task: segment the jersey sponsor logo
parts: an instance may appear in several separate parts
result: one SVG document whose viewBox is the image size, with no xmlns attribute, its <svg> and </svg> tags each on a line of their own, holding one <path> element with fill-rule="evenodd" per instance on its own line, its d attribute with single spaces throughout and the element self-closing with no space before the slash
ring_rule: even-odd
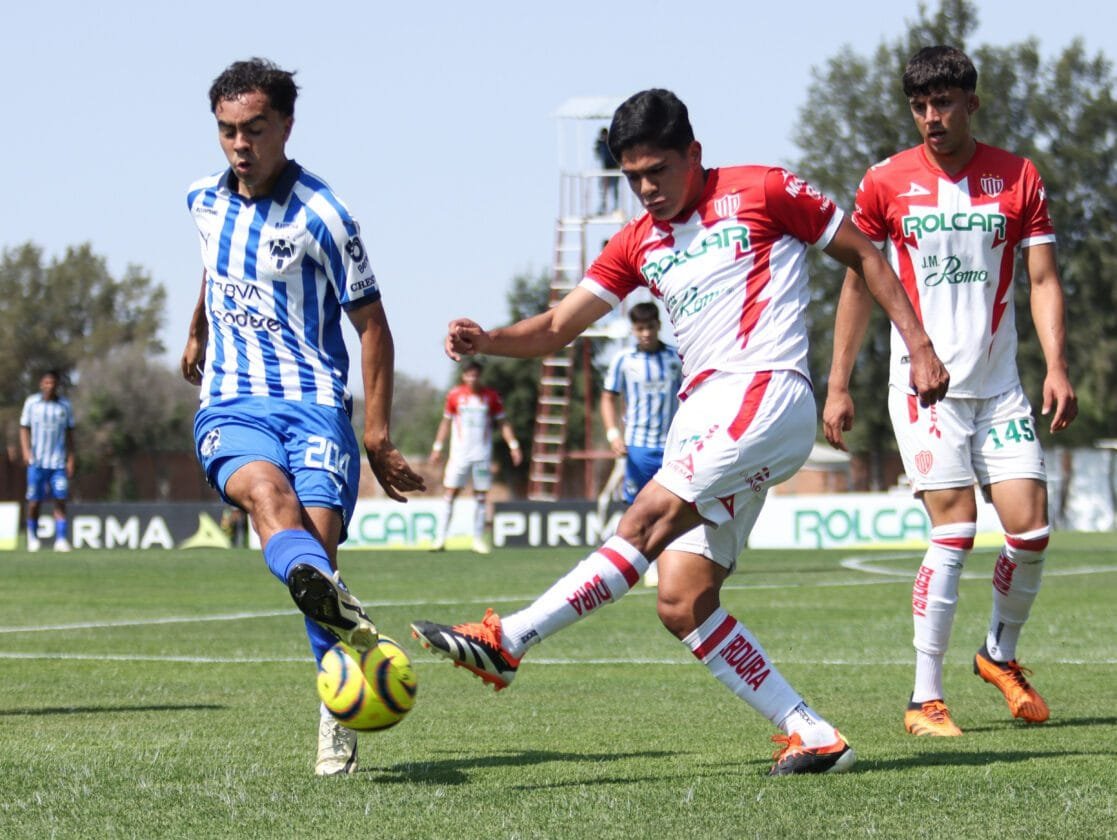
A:
<svg viewBox="0 0 1117 840">
<path fill-rule="evenodd" d="M 376 280 L 374 276 L 361 279 L 349 285 L 350 292 L 355 293 L 367 288 L 372 287 L 376 285 Z"/>
<path fill-rule="evenodd" d="M 937 257 L 929 256 L 924 260 L 924 268 L 941 268 L 941 271 L 934 271 L 926 275 L 923 282 L 926 287 L 935 287 L 941 285 L 983 284 L 988 282 L 989 274 L 988 270 L 963 268 L 961 261 L 958 257 L 951 255 L 945 258 L 939 267 Z"/>
<path fill-rule="evenodd" d="M 1006 234 L 1007 219 L 1004 214 L 993 212 L 984 213 L 977 211 L 966 212 L 946 213 L 942 212 L 914 215 L 907 215 L 902 218 L 902 229 L 905 237 L 914 236 L 918 240 L 927 234 L 956 231 L 979 231 L 996 234 L 999 239 L 1003 239 Z"/>
<path fill-rule="evenodd" d="M 215 279 L 214 284 L 223 297 L 229 300 L 240 300 L 245 301 L 261 299 L 261 292 L 253 283 L 239 283 L 228 281 L 222 282 Z"/>
<path fill-rule="evenodd" d="M 919 197 L 931 195 L 932 191 L 913 181 L 909 183 L 909 188 L 906 192 L 898 193 L 896 197 Z"/>
<path fill-rule="evenodd" d="M 990 197 L 995 197 L 1004 189 L 1004 181 L 1003 177 L 993 174 L 983 174 L 980 178 L 980 185 L 983 193 Z"/>
<path fill-rule="evenodd" d="M 267 241 L 266 246 L 274 267 L 276 271 L 282 272 L 285 266 L 291 262 L 296 252 L 295 244 L 287 239 L 278 238 Z"/>
<path fill-rule="evenodd" d="M 750 237 L 748 228 L 742 225 L 728 225 L 720 227 L 701 238 L 696 238 L 685 249 L 673 251 L 658 257 L 654 257 L 645 262 L 640 269 L 643 276 L 653 288 L 671 268 L 704 256 L 709 253 L 717 253 L 724 249 L 740 247 L 734 251 L 735 257 L 750 250 Z"/>
<path fill-rule="evenodd" d="M 740 196 L 736 192 L 732 194 L 721 196 L 714 201 L 713 204 L 715 211 L 720 218 L 727 218 L 735 216 L 740 207 Z"/>
<path fill-rule="evenodd" d="M 266 330 L 275 334 L 282 330 L 282 323 L 276 318 L 233 308 L 228 308 L 223 311 L 215 311 L 215 316 L 224 324 L 235 327 L 254 330 Z"/>
<path fill-rule="evenodd" d="M 366 251 L 359 236 L 355 235 L 346 242 L 345 249 L 347 254 L 355 265 L 358 272 L 364 274 L 368 272 L 369 268 Z"/>
<path fill-rule="evenodd" d="M 728 290 L 723 288 L 712 290 L 700 295 L 697 286 L 692 286 L 680 294 L 669 297 L 664 303 L 671 315 L 672 322 L 676 323 L 683 318 L 695 315 Z"/>
</svg>

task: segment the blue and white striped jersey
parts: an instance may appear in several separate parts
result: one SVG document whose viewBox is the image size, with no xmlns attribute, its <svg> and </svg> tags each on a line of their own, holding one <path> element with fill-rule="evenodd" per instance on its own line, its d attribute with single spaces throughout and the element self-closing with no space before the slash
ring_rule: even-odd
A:
<svg viewBox="0 0 1117 840">
<path fill-rule="evenodd" d="M 37 393 L 28 397 L 23 406 L 20 419 L 20 426 L 29 428 L 33 466 L 45 469 L 65 469 L 67 452 L 66 441 L 67 431 L 74 428 L 75 422 L 71 402 L 62 396 L 52 400 L 45 400 L 42 395 Z"/>
<path fill-rule="evenodd" d="M 682 382 L 682 366 L 676 348 L 663 344 L 657 352 L 643 352 L 634 347 L 619 352 L 612 361 L 604 381 L 605 390 L 624 395 L 625 405 L 624 421 L 626 446 L 662 449 L 665 445 L 669 426 L 678 406 L 678 395 Z"/>
<path fill-rule="evenodd" d="M 206 280 L 204 296 L 209 332 L 201 394 L 201 406 L 240 396 L 264 396 L 349 409 L 350 400 L 347 384 L 349 361 L 343 338 L 341 310 L 380 300 L 380 291 L 355 220 L 325 182 L 290 160 L 269 196 L 251 200 L 235 192 L 236 178 L 229 169 L 194 182 L 188 193 L 188 205 L 198 229 Z"/>
</svg>

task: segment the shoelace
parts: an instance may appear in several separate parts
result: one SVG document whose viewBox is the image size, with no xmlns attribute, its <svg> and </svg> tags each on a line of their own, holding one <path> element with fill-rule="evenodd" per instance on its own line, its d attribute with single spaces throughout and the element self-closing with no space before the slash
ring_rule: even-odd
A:
<svg viewBox="0 0 1117 840">
<path fill-rule="evenodd" d="M 949 718 L 947 706 L 939 701 L 932 701 L 923 704 L 922 711 L 925 716 L 934 723 L 939 724 L 945 723 Z"/>
<path fill-rule="evenodd" d="M 802 747 L 802 741 L 801 736 L 797 733 L 789 735 L 778 734 L 771 736 L 771 742 L 782 745 L 772 755 L 773 760 L 778 761 L 784 756 L 794 750 Z"/>
<path fill-rule="evenodd" d="M 1034 673 L 1029 669 L 1020 666 L 1014 659 L 1000 666 L 1007 671 L 1017 685 L 1017 686 L 1026 691 L 1030 691 L 1031 688 L 1025 676 L 1030 676 Z"/>
</svg>

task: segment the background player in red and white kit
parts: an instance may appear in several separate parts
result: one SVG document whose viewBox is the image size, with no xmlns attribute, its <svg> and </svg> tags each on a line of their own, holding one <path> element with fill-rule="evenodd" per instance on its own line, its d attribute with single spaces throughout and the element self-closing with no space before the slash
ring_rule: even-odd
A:
<svg viewBox="0 0 1117 840">
<path fill-rule="evenodd" d="M 785 170 L 757 166 L 704 169 L 685 105 L 667 90 L 648 90 L 632 96 L 615 111 L 608 139 L 623 174 L 647 211 L 614 236 L 578 286 L 549 311 L 492 332 L 465 318 L 450 322 L 446 344 L 449 355 L 480 353 L 529 357 L 552 353 L 568 343 L 638 286 L 646 286 L 663 301 L 676 335 L 683 364 L 682 405 L 672 421 L 662 467 L 622 516 L 616 533 L 527 608 L 502 618 L 489 610 L 482 622 L 452 627 L 419 620 L 411 626 L 424 643 L 502 689 L 510 683 L 527 648 L 627 593 L 658 555 L 659 561 L 658 613 L 662 621 L 725 686 L 783 731 L 772 775 L 845 770 L 854 763 L 853 751 L 833 726 L 814 712 L 778 671 L 753 634 L 720 605 L 720 588 L 733 569 L 769 488 L 791 476 L 805 461 L 815 438 L 815 406 L 807 371 L 807 335 L 803 315 L 808 297 L 805 250 L 811 244 L 866 275 L 869 285 L 911 346 L 913 380 L 922 399 L 931 404 L 945 393 L 949 379 L 885 259 L 828 198 Z M 618 730 L 630 725 L 639 712 L 628 711 Z"/>
<path fill-rule="evenodd" d="M 474 520 L 473 550 L 479 553 L 487 553 L 491 550 L 484 536 L 487 494 L 492 485 L 492 429 L 497 424 L 509 449 L 513 465 L 518 467 L 522 461 L 522 451 L 513 428 L 506 418 L 501 397 L 497 391 L 481 384 L 482 365 L 471 359 L 462 369 L 460 384 L 451 389 L 447 395 L 443 418 L 437 430 L 429 460 L 433 464 L 439 463 L 448 435 L 450 440 L 450 447 L 444 475 L 444 506 L 441 517 L 439 535 L 432 550 L 443 550 L 452 515 L 453 504 L 467 480 L 472 484 L 477 505 Z"/>
<path fill-rule="evenodd" d="M 993 573 L 993 608 L 986 641 L 974 658 L 974 671 L 1002 691 L 1014 717 L 1037 723 L 1048 719 L 1048 707 L 1016 662 L 1016 642 L 1038 591 L 1049 533 L 1043 453 L 1017 370 L 1012 280 L 1017 248 L 1031 285 L 1031 313 L 1047 364 L 1042 414 L 1053 413 L 1050 429 L 1058 433 L 1076 417 L 1077 406 L 1064 355 L 1064 301 L 1055 259 L 1055 238 L 1041 178 L 1030 161 L 974 140 L 970 120 L 978 108 L 977 71 L 963 52 L 949 46 L 925 47 L 909 61 L 902 83 L 923 142 L 869 168 L 857 192 L 854 222 L 872 241 L 883 245 L 918 315 L 952 374 L 949 395 L 937 404 L 921 407 L 907 388 L 909 362 L 899 335 L 892 334 L 889 410 L 907 475 L 932 520 L 931 542 L 915 580 L 912 599 L 916 664 L 914 689 L 905 718 L 905 729 L 916 735 L 960 736 L 944 702 L 942 665 L 952 626 L 963 563 L 976 534 L 975 475 L 1005 528 L 1005 541 Z M 847 271 L 836 317 L 834 354 L 823 421 L 826 436 L 834 446 L 845 448 L 841 432 L 851 429 L 855 411 L 847 386 L 872 306 L 861 277 Z"/>
</svg>

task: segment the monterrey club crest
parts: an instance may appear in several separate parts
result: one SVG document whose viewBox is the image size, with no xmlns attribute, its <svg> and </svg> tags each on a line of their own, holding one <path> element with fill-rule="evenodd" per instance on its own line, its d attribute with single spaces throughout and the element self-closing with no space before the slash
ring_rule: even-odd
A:
<svg viewBox="0 0 1117 840">
<path fill-rule="evenodd" d="M 930 451 L 924 450 L 919 452 L 915 456 L 915 464 L 921 475 L 927 475 L 933 466 L 933 456 Z"/>
<path fill-rule="evenodd" d="M 208 458 L 212 456 L 220 448 L 221 442 L 221 428 L 216 428 L 207 433 L 202 442 L 200 448 L 200 453 L 203 457 Z"/>
<path fill-rule="evenodd" d="M 277 271 L 283 271 L 284 267 L 291 261 L 295 254 L 295 246 L 291 241 L 281 238 L 270 240 L 267 244 L 268 252 Z"/>
<path fill-rule="evenodd" d="M 1004 180 L 1002 176 L 991 174 L 983 174 L 980 179 L 980 185 L 984 194 L 990 197 L 995 197 L 1004 189 Z"/>
<path fill-rule="evenodd" d="M 719 217 L 724 218 L 735 217 L 740 207 L 740 197 L 738 193 L 733 193 L 718 197 L 713 203 L 715 211 Z"/>
</svg>

